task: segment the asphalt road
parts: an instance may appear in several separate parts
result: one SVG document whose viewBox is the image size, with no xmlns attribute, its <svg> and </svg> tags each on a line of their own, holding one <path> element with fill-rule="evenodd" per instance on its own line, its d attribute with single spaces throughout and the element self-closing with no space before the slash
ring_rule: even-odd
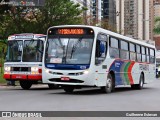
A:
<svg viewBox="0 0 160 120">
<path fill-rule="evenodd" d="M 101 93 L 101 91 L 97 88 L 89 88 L 79 89 L 75 90 L 72 94 L 66 94 L 62 89 L 50 90 L 47 85 L 38 85 L 33 86 L 30 90 L 23 90 L 18 86 L 14 87 L 0 86 L 0 111 L 160 111 L 160 79 L 158 79 L 153 82 L 149 84 L 145 85 L 143 90 L 133 90 L 129 87 L 120 88 L 116 88 L 115 92 L 110 94 Z"/>
</svg>

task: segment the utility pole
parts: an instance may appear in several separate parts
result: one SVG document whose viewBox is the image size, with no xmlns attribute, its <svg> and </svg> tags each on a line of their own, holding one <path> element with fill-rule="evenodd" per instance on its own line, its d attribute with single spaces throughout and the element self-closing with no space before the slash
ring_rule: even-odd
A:
<svg viewBox="0 0 160 120">
<path fill-rule="evenodd" d="M 83 14 L 84 23 L 86 26 L 87 22 L 87 11 L 84 11 Z M 87 7 L 87 0 L 83 0 L 83 5 L 86 9 Z"/>
</svg>

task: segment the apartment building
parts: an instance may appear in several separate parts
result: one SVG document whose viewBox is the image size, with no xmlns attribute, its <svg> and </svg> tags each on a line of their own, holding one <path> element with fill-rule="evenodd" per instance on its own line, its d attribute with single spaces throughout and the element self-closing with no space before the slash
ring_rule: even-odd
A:
<svg viewBox="0 0 160 120">
<path fill-rule="evenodd" d="M 112 26 L 114 27 L 112 28 L 116 27 L 116 7 L 115 0 L 92 0 L 92 7 L 93 5 L 92 10 L 93 21 L 94 20 L 96 20 L 98 22 L 104 20 L 108 20 L 109 25 Z"/>
<path fill-rule="evenodd" d="M 117 31 L 121 34 L 134 38 L 140 40 L 153 40 L 153 21 L 154 21 L 153 17 L 154 15 L 153 0 L 116 0 L 116 11 L 118 14 L 116 18 L 117 27 Z"/>
<path fill-rule="evenodd" d="M 83 12 L 84 24 L 90 24 L 90 23 L 92 19 L 91 15 L 92 17 L 92 0 L 70 0 L 76 3 L 78 3 L 82 6 L 80 7 L 84 7 L 88 9 L 87 10 Z"/>
<path fill-rule="evenodd" d="M 154 0 L 154 17 L 160 17 L 160 0 Z"/>
</svg>

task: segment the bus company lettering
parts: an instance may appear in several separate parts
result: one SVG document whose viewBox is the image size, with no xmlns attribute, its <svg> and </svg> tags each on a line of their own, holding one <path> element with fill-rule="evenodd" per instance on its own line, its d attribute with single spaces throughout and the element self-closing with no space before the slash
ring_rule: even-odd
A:
<svg viewBox="0 0 160 120">
<path fill-rule="evenodd" d="M 147 64 L 139 64 L 139 68 L 140 70 L 149 71 L 149 65 Z"/>
<path fill-rule="evenodd" d="M 117 62 L 115 63 L 115 67 L 120 67 L 121 64 Z"/>
</svg>

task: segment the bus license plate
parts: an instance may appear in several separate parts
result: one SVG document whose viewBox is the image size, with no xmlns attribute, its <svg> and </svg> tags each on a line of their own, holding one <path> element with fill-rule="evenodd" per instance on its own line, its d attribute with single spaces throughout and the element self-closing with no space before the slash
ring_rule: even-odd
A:
<svg viewBox="0 0 160 120">
<path fill-rule="evenodd" d="M 22 78 L 22 76 L 18 76 L 17 74 L 16 78 L 20 78 L 18 79 Z"/>
<path fill-rule="evenodd" d="M 64 81 L 69 81 L 71 79 L 68 77 L 61 77 L 61 80 Z"/>
</svg>

